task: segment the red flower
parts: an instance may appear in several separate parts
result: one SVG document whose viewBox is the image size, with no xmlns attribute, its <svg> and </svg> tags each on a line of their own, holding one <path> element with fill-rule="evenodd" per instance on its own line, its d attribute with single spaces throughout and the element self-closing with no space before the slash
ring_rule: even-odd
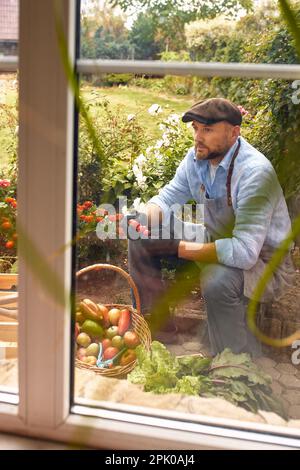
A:
<svg viewBox="0 0 300 470">
<path fill-rule="evenodd" d="M 0 179 L 0 187 L 9 187 L 11 185 L 10 181 L 6 179 L 2 179 L 1 181 Z"/>
<path fill-rule="evenodd" d="M 92 207 L 93 205 L 94 204 L 90 201 L 85 201 L 83 205 L 84 209 L 88 209 Z"/>
<path fill-rule="evenodd" d="M 17 207 L 17 203 L 16 199 L 10 197 L 6 197 L 8 198 L 5 198 L 5 202 L 10 204 L 11 206 L 11 207 L 15 208 Z"/>
<path fill-rule="evenodd" d="M 240 111 L 243 117 L 244 116 L 245 116 L 249 114 L 249 113 L 243 106 L 239 105 L 237 106 Z"/>
</svg>

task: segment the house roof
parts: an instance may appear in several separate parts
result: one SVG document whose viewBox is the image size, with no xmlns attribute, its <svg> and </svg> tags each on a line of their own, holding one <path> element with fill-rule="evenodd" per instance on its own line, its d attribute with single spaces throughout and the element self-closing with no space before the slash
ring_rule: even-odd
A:
<svg viewBox="0 0 300 470">
<path fill-rule="evenodd" d="M 18 10 L 19 0 L 0 0 L 0 41 L 14 41 L 18 40 Z"/>
</svg>

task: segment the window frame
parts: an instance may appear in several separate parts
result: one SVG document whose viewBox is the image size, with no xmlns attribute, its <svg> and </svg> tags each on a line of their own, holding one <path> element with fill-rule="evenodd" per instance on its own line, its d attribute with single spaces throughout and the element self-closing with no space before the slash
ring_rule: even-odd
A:
<svg viewBox="0 0 300 470">
<path fill-rule="evenodd" d="M 72 382 L 70 377 L 71 359 L 71 316 L 68 309 L 55 304 L 33 274 L 23 258 L 19 254 L 19 359 L 19 404 L 0 403 L 0 430 L 30 436 L 103 448 L 134 449 L 259 449 L 300 448 L 300 430 L 210 417 L 201 417 L 201 422 L 194 422 L 192 416 L 137 408 L 108 410 L 109 406 L 97 409 L 90 401 L 78 400 L 70 407 Z M 74 207 L 73 197 L 74 149 L 76 142 L 76 116 L 73 97 L 67 83 L 60 59 L 56 41 L 52 0 L 21 0 L 20 5 L 20 58 L 0 58 L 0 70 L 14 71 L 19 61 L 20 79 L 18 217 L 19 223 L 45 257 L 72 239 Z M 300 66 L 257 64 L 221 64 L 199 63 L 189 64 L 135 61 L 93 61 L 77 60 L 77 71 L 81 73 L 137 71 L 147 73 L 159 70 L 164 74 L 258 78 L 282 78 L 294 80 L 300 78 Z M 75 68 L 76 30 L 76 0 L 62 0 L 64 21 L 70 56 Z M 72 289 L 72 249 L 67 249 L 60 256 L 52 258 L 50 264 L 62 281 L 67 293 Z M 5 394 L 0 394 L 0 400 L 5 401 Z"/>
</svg>

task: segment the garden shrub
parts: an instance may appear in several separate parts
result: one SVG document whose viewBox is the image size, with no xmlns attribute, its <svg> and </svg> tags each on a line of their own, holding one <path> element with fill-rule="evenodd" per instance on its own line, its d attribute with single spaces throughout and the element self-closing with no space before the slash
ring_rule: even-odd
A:
<svg viewBox="0 0 300 470">
<path fill-rule="evenodd" d="M 122 73 L 124 74 L 116 74 L 112 73 L 110 74 L 105 74 L 99 77 L 97 77 L 97 79 L 93 81 L 93 85 L 96 86 L 109 86 L 124 85 L 128 85 L 131 81 L 133 79 L 133 75 L 129 73 L 128 74 Z"/>
<path fill-rule="evenodd" d="M 195 79 L 193 85 L 193 93 L 196 100 L 219 96 L 227 98 L 245 107 L 250 113 L 243 130 L 244 136 L 270 159 L 276 170 L 287 199 L 298 191 L 300 180 L 300 166 L 297 159 L 298 155 L 300 128 L 300 109 L 292 101 L 292 93 L 291 82 L 277 79 L 261 80 L 234 79 L 215 77 L 208 79 Z M 205 26 L 202 21 L 187 26 L 187 31 L 190 54 L 200 60 L 207 60 L 225 62 L 280 63 L 293 64 L 298 63 L 294 42 L 285 24 L 279 16 L 275 7 L 269 6 L 242 18 L 232 27 L 226 29 L 224 21 L 220 23 L 220 28 L 216 31 L 212 28 L 214 20 Z M 202 32 L 201 37 L 197 38 L 197 33 Z M 300 18 L 300 7 L 298 6 L 299 16 Z M 226 32 L 224 36 L 224 27 Z"/>
</svg>

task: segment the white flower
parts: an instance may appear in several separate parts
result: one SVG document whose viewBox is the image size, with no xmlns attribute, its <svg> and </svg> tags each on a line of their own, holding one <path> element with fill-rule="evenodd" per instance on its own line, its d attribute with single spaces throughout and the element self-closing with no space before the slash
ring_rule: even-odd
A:
<svg viewBox="0 0 300 470">
<path fill-rule="evenodd" d="M 134 164 L 132 169 L 135 177 L 136 177 L 137 183 L 140 188 L 143 189 L 145 188 L 146 178 L 143 174 L 142 170 L 141 169 L 138 165 Z"/>
<path fill-rule="evenodd" d="M 162 135 L 162 139 L 165 146 L 169 146 L 170 145 L 169 134 L 170 133 L 166 132 Z"/>
<path fill-rule="evenodd" d="M 160 125 L 159 123 L 159 128 L 161 131 L 165 131 L 166 129 L 166 125 L 162 123 Z"/>
<path fill-rule="evenodd" d="M 153 146 L 149 146 L 146 150 L 146 155 L 149 156 L 150 156 L 153 151 L 154 147 Z"/>
<path fill-rule="evenodd" d="M 135 164 L 141 167 L 145 164 L 147 160 L 145 156 L 146 155 L 141 154 L 135 159 Z"/>
<path fill-rule="evenodd" d="M 148 110 L 148 113 L 153 116 L 156 115 L 160 114 L 162 111 L 162 109 L 160 105 L 158 104 L 154 104 L 150 106 Z"/>
<path fill-rule="evenodd" d="M 174 113 L 168 116 L 167 121 L 169 124 L 176 125 L 178 124 L 180 120 L 180 116 L 178 114 Z"/>
<path fill-rule="evenodd" d="M 160 150 L 155 150 L 154 155 L 157 160 L 161 160 L 163 159 L 163 155 L 158 151 Z"/>
<path fill-rule="evenodd" d="M 141 174 L 142 175 L 143 175 L 142 170 L 140 168 L 137 164 L 134 164 L 132 168 L 133 173 L 136 178 Z"/>
<path fill-rule="evenodd" d="M 127 117 L 127 121 L 129 122 L 135 119 L 136 115 L 134 114 L 129 114 Z"/>
<path fill-rule="evenodd" d="M 155 147 L 157 149 L 161 148 L 164 144 L 164 141 L 165 140 L 161 139 L 157 141 Z"/>
<path fill-rule="evenodd" d="M 141 174 L 138 178 L 137 176 L 137 182 L 138 186 L 142 189 L 146 189 L 146 177 L 142 175 Z"/>
</svg>

